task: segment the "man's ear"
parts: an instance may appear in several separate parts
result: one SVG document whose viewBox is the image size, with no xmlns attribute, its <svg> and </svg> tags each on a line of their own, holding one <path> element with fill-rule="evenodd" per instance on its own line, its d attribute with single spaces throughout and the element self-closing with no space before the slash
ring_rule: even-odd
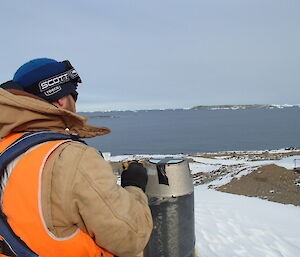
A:
<svg viewBox="0 0 300 257">
<path fill-rule="evenodd" d="M 59 99 L 56 101 L 51 103 L 53 104 L 59 108 L 65 108 L 66 106 L 66 100 L 67 102 L 66 97 L 64 97 Z"/>
</svg>

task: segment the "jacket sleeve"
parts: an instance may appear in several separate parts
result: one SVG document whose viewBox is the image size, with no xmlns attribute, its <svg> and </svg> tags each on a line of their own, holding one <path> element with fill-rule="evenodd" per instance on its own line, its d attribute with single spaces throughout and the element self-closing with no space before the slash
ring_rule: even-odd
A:
<svg viewBox="0 0 300 257">
<path fill-rule="evenodd" d="M 93 148 L 87 146 L 84 150 L 79 161 L 70 192 L 70 200 L 69 209 L 65 211 L 70 215 L 70 219 L 93 238 L 98 245 L 106 249 L 116 255 L 124 257 L 130 257 L 135 256 L 143 250 L 149 239 L 152 229 L 152 219 L 146 196 L 141 189 L 132 186 L 123 188 L 117 184 L 117 180 L 112 171 L 111 165 L 103 159 L 97 151 Z"/>
</svg>

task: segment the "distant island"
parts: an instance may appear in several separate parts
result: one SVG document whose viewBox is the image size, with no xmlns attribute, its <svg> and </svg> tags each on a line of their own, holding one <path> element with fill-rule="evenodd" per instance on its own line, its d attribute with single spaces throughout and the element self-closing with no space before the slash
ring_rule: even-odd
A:
<svg viewBox="0 0 300 257">
<path fill-rule="evenodd" d="M 232 110 L 245 109 L 264 109 L 269 108 L 267 109 L 278 108 L 296 107 L 300 107 L 299 105 L 291 105 L 283 104 L 285 105 L 266 104 L 251 104 L 247 105 L 201 105 L 192 107 L 191 110 L 207 109 L 212 110 L 228 109 Z"/>
<path fill-rule="evenodd" d="M 116 110 L 98 111 L 100 110 L 94 111 L 84 111 L 78 112 L 78 114 L 84 116 L 89 119 L 112 118 L 119 118 L 119 117 L 118 113 L 127 112 L 137 112 L 160 111 L 165 111 L 188 110 L 233 110 L 256 109 L 273 109 L 292 108 L 290 107 L 299 108 L 300 104 L 247 104 L 243 104 L 241 105 L 201 105 L 192 107 L 180 108 L 174 108 L 152 109 L 145 109 L 129 110 L 131 109 L 125 110 Z"/>
<path fill-rule="evenodd" d="M 86 115 L 86 113 L 84 114 L 80 114 L 83 116 L 88 119 L 92 119 L 107 118 L 119 118 L 118 116 L 112 115 Z"/>
</svg>

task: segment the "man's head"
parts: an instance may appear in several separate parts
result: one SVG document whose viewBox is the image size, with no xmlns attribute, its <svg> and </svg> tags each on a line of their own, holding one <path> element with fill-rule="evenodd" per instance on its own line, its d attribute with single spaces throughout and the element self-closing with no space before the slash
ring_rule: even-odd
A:
<svg viewBox="0 0 300 257">
<path fill-rule="evenodd" d="M 78 94 L 76 90 L 79 82 L 81 84 L 81 80 L 75 69 L 72 66 L 69 61 L 65 61 L 59 62 L 55 60 L 46 58 L 41 58 L 32 60 L 26 63 L 19 68 L 14 75 L 12 82 L 17 84 L 25 91 L 35 95 L 55 105 L 60 108 L 66 109 L 70 111 L 76 112 L 75 104 Z"/>
</svg>

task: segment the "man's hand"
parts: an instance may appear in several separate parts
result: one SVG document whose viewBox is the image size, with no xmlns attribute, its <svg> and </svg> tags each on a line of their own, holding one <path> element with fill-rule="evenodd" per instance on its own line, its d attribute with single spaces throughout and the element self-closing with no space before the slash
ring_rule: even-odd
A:
<svg viewBox="0 0 300 257">
<path fill-rule="evenodd" d="M 146 185 L 148 180 L 147 170 L 143 166 L 141 161 L 129 161 L 131 162 L 124 163 L 123 166 L 124 169 L 121 175 L 121 185 L 122 187 L 131 186 L 135 186 L 140 188 L 145 192 Z"/>
</svg>

